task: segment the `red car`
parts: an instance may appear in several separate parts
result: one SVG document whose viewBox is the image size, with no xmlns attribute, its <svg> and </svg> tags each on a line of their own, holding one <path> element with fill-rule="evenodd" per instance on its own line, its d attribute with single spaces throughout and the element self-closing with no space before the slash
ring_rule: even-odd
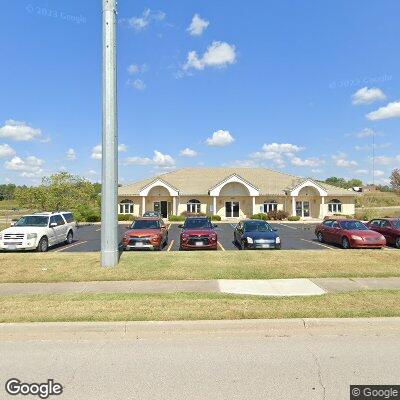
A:
<svg viewBox="0 0 400 400">
<path fill-rule="evenodd" d="M 161 250 L 168 242 L 168 231 L 165 224 L 161 218 L 137 218 L 132 224 L 123 237 L 122 244 L 124 250 L 137 249 L 142 249 Z"/>
<path fill-rule="evenodd" d="M 217 234 L 215 231 L 216 225 L 212 224 L 208 217 L 187 217 L 184 224 L 179 226 L 182 230 L 180 237 L 180 250 L 200 249 L 217 250 L 218 243 Z"/>
<path fill-rule="evenodd" d="M 335 220 L 329 219 L 316 226 L 315 233 L 320 243 L 324 242 L 341 245 L 344 249 L 355 248 L 381 248 L 386 246 L 386 240 L 383 235 L 370 229 L 363 223 L 357 220 Z"/>
<path fill-rule="evenodd" d="M 382 218 L 380 219 L 376 219 L 372 220 L 367 224 L 369 228 L 374 231 L 378 232 L 384 236 L 385 236 L 387 243 L 395 246 L 400 249 L 400 218 Z"/>
</svg>

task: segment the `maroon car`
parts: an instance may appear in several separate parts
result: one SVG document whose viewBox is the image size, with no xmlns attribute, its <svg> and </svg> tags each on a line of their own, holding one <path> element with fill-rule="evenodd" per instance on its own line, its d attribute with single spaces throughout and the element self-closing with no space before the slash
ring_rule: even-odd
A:
<svg viewBox="0 0 400 400">
<path fill-rule="evenodd" d="M 218 243 L 217 234 L 215 230 L 216 225 L 212 224 L 209 218 L 205 217 L 188 217 L 185 221 L 184 225 L 179 225 L 182 229 L 180 237 L 180 250 L 200 249 L 217 250 Z"/>
<path fill-rule="evenodd" d="M 346 219 L 340 220 L 328 219 L 316 226 L 315 233 L 320 243 L 324 243 L 323 242 L 341 245 L 344 249 L 355 248 L 381 248 L 386 246 L 386 240 L 383 235 L 370 229 L 362 222 L 358 220 L 352 220 Z"/>
<path fill-rule="evenodd" d="M 367 224 L 370 229 L 379 233 L 385 236 L 387 243 L 395 246 L 400 249 L 400 218 L 383 218 L 379 219 L 373 219 Z"/>
</svg>

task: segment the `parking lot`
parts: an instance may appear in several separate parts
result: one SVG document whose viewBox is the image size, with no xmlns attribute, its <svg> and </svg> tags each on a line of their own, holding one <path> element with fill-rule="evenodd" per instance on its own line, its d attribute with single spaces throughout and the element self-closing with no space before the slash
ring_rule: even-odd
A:
<svg viewBox="0 0 400 400">
<path fill-rule="evenodd" d="M 314 234 L 315 224 L 305 223 L 271 223 L 272 226 L 277 229 L 281 238 L 283 250 L 316 250 L 337 249 L 337 247 L 327 244 L 322 244 L 317 241 Z M 87 225 L 79 227 L 77 236 L 72 244 L 67 246 L 64 245 L 53 248 L 49 251 L 64 252 L 92 252 L 100 251 L 101 247 L 100 236 L 101 238 L 100 225 Z M 224 223 L 219 223 L 216 229 L 218 236 L 219 250 L 223 251 L 238 250 L 233 240 L 233 232 L 236 224 Z M 180 229 L 177 223 L 169 225 L 169 239 L 168 244 L 162 251 L 179 251 L 179 239 Z M 129 225 L 119 224 L 119 235 L 121 239 L 124 233 Z"/>
</svg>

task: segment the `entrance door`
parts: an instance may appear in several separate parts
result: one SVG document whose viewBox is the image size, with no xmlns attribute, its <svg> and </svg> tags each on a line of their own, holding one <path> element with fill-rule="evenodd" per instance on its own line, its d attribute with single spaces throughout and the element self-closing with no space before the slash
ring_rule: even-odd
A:
<svg viewBox="0 0 400 400">
<path fill-rule="evenodd" d="M 296 201 L 296 215 L 302 218 L 310 217 L 310 202 L 308 201 Z"/>
<path fill-rule="evenodd" d="M 153 210 L 157 212 L 160 212 L 162 217 L 165 218 L 169 217 L 168 216 L 168 209 L 169 209 L 167 201 L 156 201 L 158 202 L 154 202 L 154 205 Z"/>
<path fill-rule="evenodd" d="M 240 203 L 238 202 L 226 202 L 225 205 L 226 217 L 229 218 L 234 217 L 232 218 L 237 218 L 239 217 Z"/>
</svg>

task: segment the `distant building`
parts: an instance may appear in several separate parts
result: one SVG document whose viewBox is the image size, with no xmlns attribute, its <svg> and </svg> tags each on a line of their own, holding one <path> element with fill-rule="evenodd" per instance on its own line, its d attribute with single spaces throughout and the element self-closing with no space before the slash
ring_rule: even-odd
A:
<svg viewBox="0 0 400 400">
<path fill-rule="evenodd" d="M 172 214 L 179 215 L 183 212 L 219 215 L 222 219 L 237 218 L 245 218 L 257 213 L 282 210 L 287 211 L 289 215 L 298 216 L 303 219 L 312 218 L 323 218 L 328 215 L 337 214 L 353 215 L 355 211 L 355 198 L 357 194 L 353 191 L 334 186 L 309 178 L 303 178 L 263 168 L 188 168 L 174 171 L 130 184 L 124 185 L 118 188 L 118 209 L 120 214 L 142 215 L 146 211 L 159 211 L 165 219 Z"/>
</svg>

